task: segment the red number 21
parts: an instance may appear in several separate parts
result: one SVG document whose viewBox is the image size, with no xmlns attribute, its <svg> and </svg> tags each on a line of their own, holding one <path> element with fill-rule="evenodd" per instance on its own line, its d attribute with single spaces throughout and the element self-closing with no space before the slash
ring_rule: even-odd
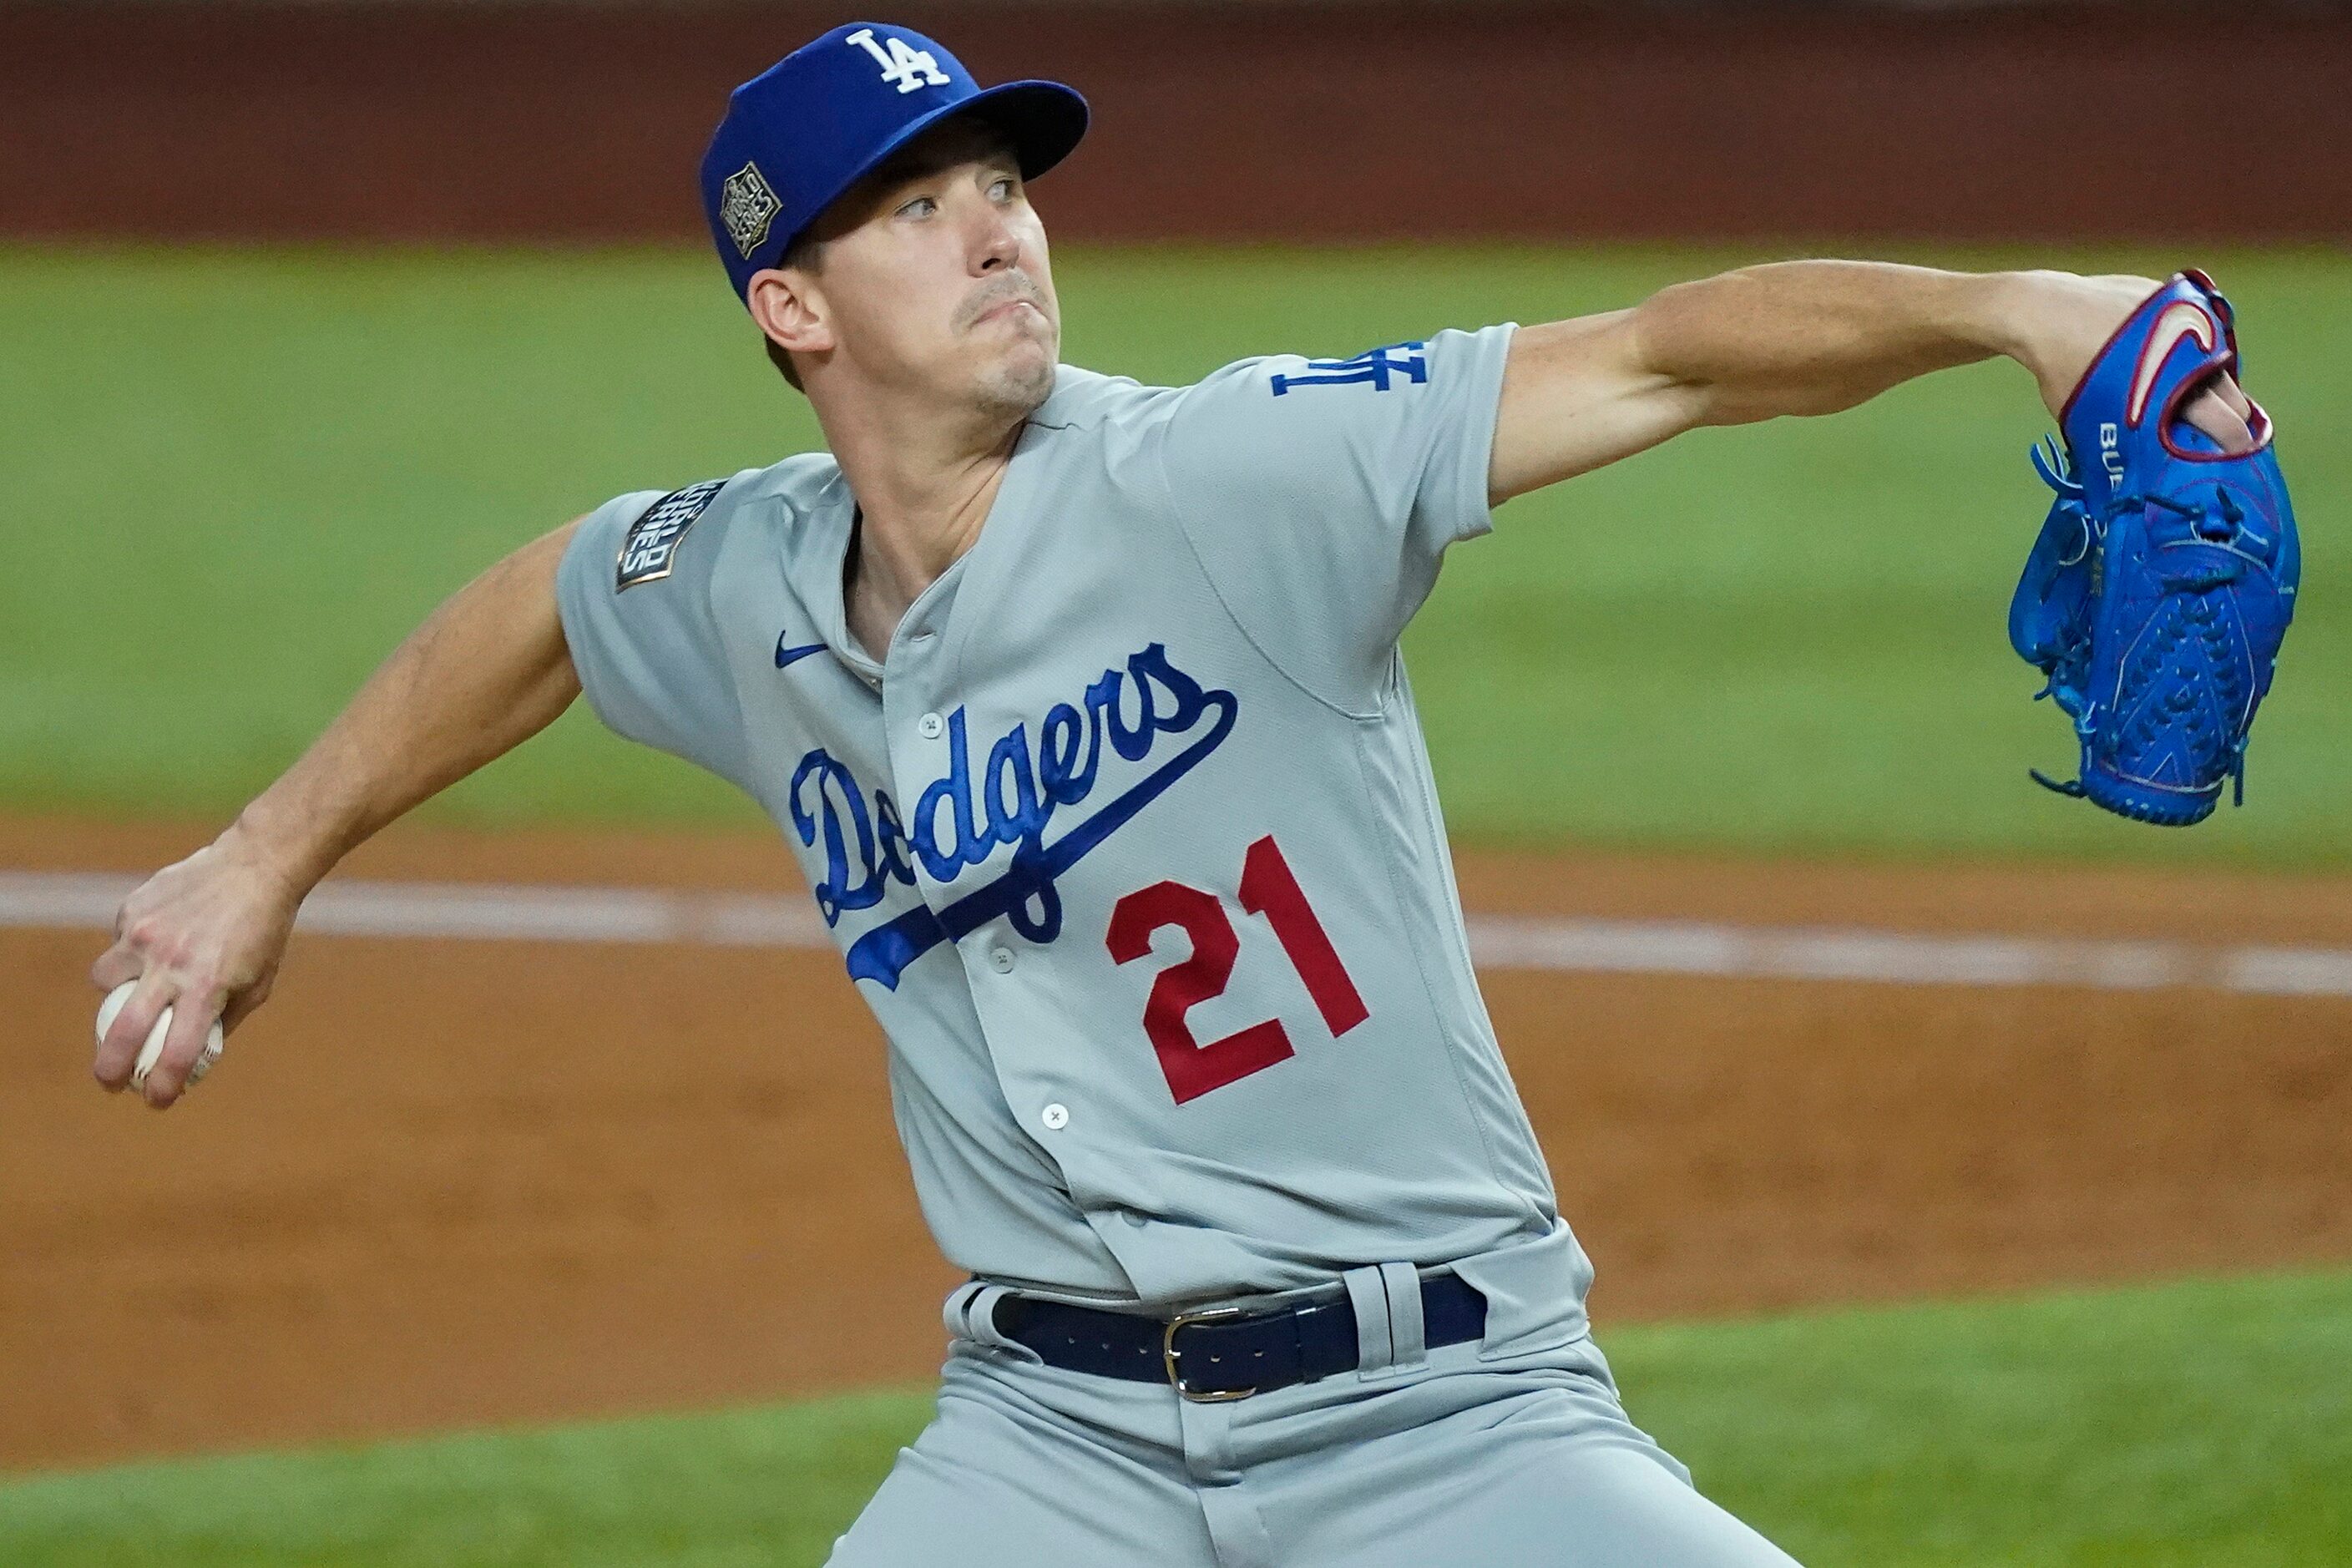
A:
<svg viewBox="0 0 2352 1568">
<path fill-rule="evenodd" d="M 1203 1045 L 1195 1038 L 1184 1017 L 1193 1005 L 1223 994 L 1238 955 L 1240 941 L 1217 896 L 1185 884 L 1167 879 L 1126 896 L 1114 908 L 1106 944 L 1116 963 L 1123 964 L 1149 955 L 1152 934 L 1167 926 L 1180 927 L 1192 941 L 1191 956 L 1160 972 L 1148 996 L 1143 1021 L 1176 1102 L 1181 1104 L 1279 1062 L 1296 1054 L 1279 1019 L 1266 1020 Z M 1370 1016 L 1367 1008 L 1273 837 L 1254 842 L 1246 854 L 1239 895 L 1244 910 L 1265 917 L 1333 1036 L 1342 1036 Z"/>
</svg>

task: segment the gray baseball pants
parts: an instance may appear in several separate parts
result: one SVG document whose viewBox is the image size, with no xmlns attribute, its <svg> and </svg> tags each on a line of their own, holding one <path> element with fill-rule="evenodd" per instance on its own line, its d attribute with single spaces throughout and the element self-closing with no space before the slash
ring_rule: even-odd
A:
<svg viewBox="0 0 2352 1568">
<path fill-rule="evenodd" d="M 832 1568 L 1793 1568 L 1793 1560 L 1695 1490 L 1685 1469 L 1627 1419 L 1605 1360 L 1588 1336 L 1529 1353 L 1481 1360 L 1477 1342 L 1422 1352 L 1410 1324 L 1398 1363 L 1222 1405 L 1181 1402 L 1171 1388 L 1048 1368 L 988 1327 L 982 1300 L 974 1334 L 952 1342 L 935 1420 L 907 1450 L 830 1558 Z"/>
</svg>

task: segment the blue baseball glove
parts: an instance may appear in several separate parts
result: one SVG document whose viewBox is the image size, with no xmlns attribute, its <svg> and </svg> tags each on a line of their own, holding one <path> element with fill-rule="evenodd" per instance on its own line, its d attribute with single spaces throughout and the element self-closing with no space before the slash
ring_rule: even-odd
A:
<svg viewBox="0 0 2352 1568">
<path fill-rule="evenodd" d="M 2188 398 L 2219 372 L 2236 373 L 2238 355 L 2230 305 L 2201 272 L 2179 273 L 2133 313 L 2095 361 L 2060 415 L 2065 454 L 2050 442 L 2033 453 L 2035 467 L 2057 494 L 2011 605 L 2010 637 L 2018 653 L 2048 677 L 2042 692 L 2072 717 L 2082 746 L 2079 779 L 2063 784 L 2033 772 L 2044 785 L 2146 823 L 2187 826 L 2210 815 L 2227 781 L 2242 802 L 2244 746 L 2295 605 L 2300 566 L 2298 538 L 2267 415 L 2253 410 L 2254 451 L 2234 457 L 2179 416 Z"/>
</svg>

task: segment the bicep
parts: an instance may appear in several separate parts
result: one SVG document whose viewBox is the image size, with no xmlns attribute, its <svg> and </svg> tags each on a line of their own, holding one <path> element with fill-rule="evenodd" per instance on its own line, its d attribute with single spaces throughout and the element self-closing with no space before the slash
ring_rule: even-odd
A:
<svg viewBox="0 0 2352 1568">
<path fill-rule="evenodd" d="M 1514 335 L 1503 381 L 1488 476 L 1489 501 L 1494 504 L 1620 460 L 1706 422 L 1709 405 L 1704 389 L 1654 371 L 1644 362 L 1633 311 L 1628 310 L 1523 328 Z"/>
<path fill-rule="evenodd" d="M 531 614 L 540 618 L 550 637 L 550 649 L 577 695 L 577 680 L 561 611 L 559 581 L 563 561 L 576 535 L 593 514 L 584 514 L 545 533 L 509 556 L 507 564 L 524 586 L 524 598 Z"/>
<path fill-rule="evenodd" d="M 541 668 L 535 693 L 550 721 L 582 693 L 581 684 L 561 615 L 558 577 L 564 556 L 588 514 L 583 514 L 536 539 L 509 557 L 509 564 L 525 585 L 520 603 L 543 634 L 539 642 Z"/>
<path fill-rule="evenodd" d="M 441 608 L 415 638 L 420 659 L 446 668 L 452 711 L 463 711 L 467 769 L 502 753 L 551 722 L 578 696 L 581 689 L 559 614 L 557 579 L 562 555 L 579 525 L 576 520 L 526 544 L 490 566 Z"/>
<path fill-rule="evenodd" d="M 532 730 L 549 721 L 580 692 L 558 605 L 558 574 L 564 553 L 583 519 L 577 519 L 528 542 L 494 563 L 445 605 L 422 633 L 442 652 L 472 668 L 478 679 L 494 681 L 517 694 L 520 711 L 537 715 Z"/>
</svg>

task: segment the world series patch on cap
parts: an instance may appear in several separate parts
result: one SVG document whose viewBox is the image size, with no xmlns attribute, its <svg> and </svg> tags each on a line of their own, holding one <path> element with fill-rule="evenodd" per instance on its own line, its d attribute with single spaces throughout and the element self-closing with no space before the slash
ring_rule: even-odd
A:
<svg viewBox="0 0 2352 1568">
<path fill-rule="evenodd" d="M 740 300 L 755 273 L 778 265 L 793 240 L 856 182 L 930 127 L 961 113 L 983 120 L 1007 136 L 1025 178 L 1034 178 L 1061 163 L 1085 134 L 1089 114 L 1083 96 L 1063 84 L 1029 79 L 982 89 L 950 50 L 910 28 L 856 21 L 832 29 L 735 89 L 703 161 L 701 174 L 706 210 L 718 250 Z"/>
<path fill-rule="evenodd" d="M 781 204 L 754 163 L 749 163 L 722 182 L 719 221 L 741 258 L 749 258 L 765 241 L 775 217 L 781 210 Z"/>
</svg>

